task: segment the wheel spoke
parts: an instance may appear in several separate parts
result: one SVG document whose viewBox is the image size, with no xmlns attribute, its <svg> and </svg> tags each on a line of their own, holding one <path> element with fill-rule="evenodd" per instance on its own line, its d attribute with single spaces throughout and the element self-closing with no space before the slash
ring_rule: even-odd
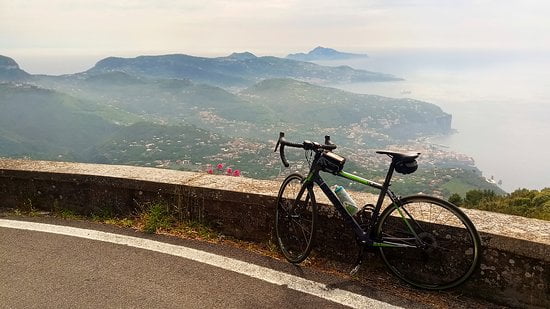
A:
<svg viewBox="0 0 550 309">
<path fill-rule="evenodd" d="M 410 221 L 414 223 L 420 231 L 424 232 L 424 230 L 420 224 L 419 223 L 407 209 L 406 207 L 401 207 L 401 209 L 408 217 Z M 413 231 L 410 231 L 407 227 L 407 231 L 411 232 Z M 421 210 L 422 212 L 422 207 Z M 431 212 L 430 215 L 431 217 Z M 405 219 L 407 218 L 402 218 Z M 412 224 L 411 227 L 412 229 Z M 417 232 L 416 230 L 415 232 Z"/>
<path fill-rule="evenodd" d="M 304 238 L 298 237 L 298 235 L 294 235 L 293 233 L 292 237 L 298 241 L 301 249 L 302 248 L 303 248 L 302 242 L 303 243 L 305 240 L 307 245 L 307 236 L 306 238 L 304 234 Z M 295 227 L 296 225 L 300 228 L 294 230 L 301 230 L 303 235 L 303 230 L 301 226 L 295 223 L 294 224 Z"/>
</svg>

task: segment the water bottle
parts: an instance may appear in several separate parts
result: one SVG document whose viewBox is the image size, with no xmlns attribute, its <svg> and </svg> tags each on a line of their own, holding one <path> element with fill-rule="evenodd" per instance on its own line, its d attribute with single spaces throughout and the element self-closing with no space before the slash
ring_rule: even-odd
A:
<svg viewBox="0 0 550 309">
<path fill-rule="evenodd" d="M 343 186 L 335 186 L 334 192 L 340 201 L 346 209 L 352 216 L 356 214 L 358 210 L 358 208 L 355 202 L 344 188 Z"/>
</svg>

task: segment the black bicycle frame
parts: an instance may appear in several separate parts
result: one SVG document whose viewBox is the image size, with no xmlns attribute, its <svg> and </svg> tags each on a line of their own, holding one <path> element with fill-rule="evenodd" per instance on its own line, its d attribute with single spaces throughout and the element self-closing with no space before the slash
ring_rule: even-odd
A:
<svg viewBox="0 0 550 309">
<path fill-rule="evenodd" d="M 304 180 L 304 186 L 313 186 L 313 183 L 316 183 L 339 212 L 349 226 L 350 225 L 360 241 L 363 245 L 379 247 L 383 246 L 392 247 L 415 247 L 410 245 L 387 242 L 388 241 L 378 242 L 372 237 L 372 230 L 376 224 L 386 194 L 397 207 L 399 213 L 404 221 L 417 240 L 418 236 L 406 218 L 401 211 L 400 206 L 400 200 L 389 188 L 394 169 L 394 162 L 391 163 L 383 185 L 378 183 L 344 171 L 339 172 L 337 175 L 344 178 L 378 189 L 380 193 L 367 230 L 363 230 L 354 217 L 350 215 L 338 198 L 325 182 L 319 174 L 319 170 L 315 165 L 315 160 L 308 175 Z M 408 216 L 414 221 L 414 220 L 407 211 L 403 209 Z"/>
</svg>

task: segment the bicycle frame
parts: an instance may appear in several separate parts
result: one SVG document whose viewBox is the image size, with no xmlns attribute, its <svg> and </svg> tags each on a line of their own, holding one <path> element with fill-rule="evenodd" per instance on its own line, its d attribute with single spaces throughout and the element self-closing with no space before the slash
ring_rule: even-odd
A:
<svg viewBox="0 0 550 309">
<path fill-rule="evenodd" d="M 304 180 L 303 189 L 307 186 L 313 186 L 314 183 L 318 185 L 327 197 L 339 212 L 349 226 L 350 225 L 362 245 L 377 247 L 417 247 L 410 245 L 385 241 L 379 242 L 372 238 L 372 231 L 377 221 L 385 197 L 388 196 L 396 206 L 399 214 L 417 240 L 419 239 L 417 234 L 412 227 L 409 221 L 401 210 L 400 205 L 400 200 L 389 188 L 394 168 L 394 164 L 392 161 L 387 174 L 384 183 L 382 184 L 366 179 L 354 174 L 343 171 L 339 172 L 337 175 L 352 181 L 378 189 L 380 193 L 367 229 L 365 232 L 361 227 L 354 217 L 350 215 L 333 191 L 332 191 L 319 174 L 319 169 L 315 167 L 315 161 L 308 175 Z M 402 210 L 414 221 L 405 209 Z"/>
</svg>

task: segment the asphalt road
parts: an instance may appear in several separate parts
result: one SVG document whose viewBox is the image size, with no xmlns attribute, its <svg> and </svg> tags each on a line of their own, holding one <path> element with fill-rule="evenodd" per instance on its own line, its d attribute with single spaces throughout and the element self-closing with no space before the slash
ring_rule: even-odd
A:
<svg viewBox="0 0 550 309">
<path fill-rule="evenodd" d="M 107 225 L 84 222 L 59 220 L 53 218 L 29 219 L 45 223 L 76 227 L 91 238 L 95 237 L 94 231 L 101 231 L 123 236 L 117 238 L 131 238 L 145 244 L 144 248 L 84 238 L 2 226 L 2 222 L 9 222 L 0 217 L 0 297 L 0 308 L 268 308 L 345 308 L 344 304 L 354 307 L 386 307 L 427 308 L 435 305 L 409 300 L 398 292 L 394 294 L 371 290 L 357 281 L 304 268 L 295 267 L 288 263 L 232 247 L 157 235 L 148 235 Z M 183 254 L 193 254 L 185 257 L 166 252 L 161 253 L 165 246 Z M 148 246 L 154 249 L 143 249 Z"/>
</svg>

